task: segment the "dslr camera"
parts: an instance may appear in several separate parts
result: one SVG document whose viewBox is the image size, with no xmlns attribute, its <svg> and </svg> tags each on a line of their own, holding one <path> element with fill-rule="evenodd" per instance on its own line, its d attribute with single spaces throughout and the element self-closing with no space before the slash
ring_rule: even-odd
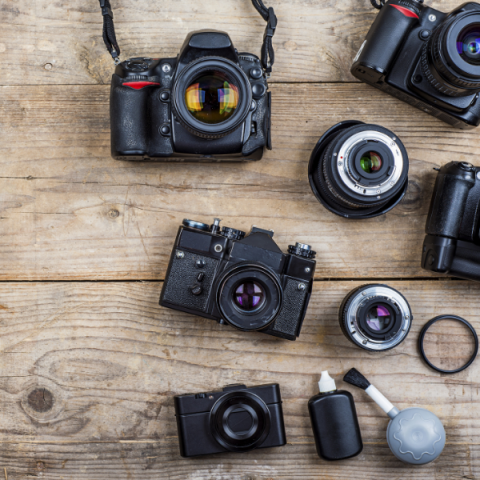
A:
<svg viewBox="0 0 480 480">
<path fill-rule="evenodd" d="M 480 122 L 480 103 L 478 99 L 480 88 L 480 4 L 472 2 L 465 3 L 449 13 L 444 13 L 424 5 L 422 0 L 389 0 L 383 5 L 354 60 L 351 72 L 357 78 L 382 90 L 460 129 L 468 129 L 478 126 Z"/>
<path fill-rule="evenodd" d="M 286 444 L 286 439 L 280 391 L 279 384 L 268 384 L 248 388 L 244 385 L 230 385 L 219 391 L 175 396 L 174 400 L 181 454 L 184 457 L 188 457 L 226 452 L 244 452 L 258 448 L 278 447 Z"/>
<path fill-rule="evenodd" d="M 468 163 L 454 161 L 443 166 L 438 172 L 426 225 L 426 236 L 423 247 L 422 268 L 433 272 L 447 274 L 451 276 L 480 281 L 480 235 L 479 231 L 480 223 L 480 169 Z"/>
<path fill-rule="evenodd" d="M 273 232 L 254 227 L 249 234 L 229 227 L 220 228 L 220 220 L 216 218 L 212 226 L 191 220 L 184 220 L 178 232 L 160 298 L 160 305 L 177 310 L 215 320 L 221 324 L 228 324 L 243 331 L 256 331 L 294 341 L 299 336 L 311 294 L 315 267 L 315 253 L 309 245 L 299 243 L 288 248 L 288 254 L 284 254 L 273 240 Z"/>
<path fill-rule="evenodd" d="M 112 156 L 117 160 L 180 159 L 192 161 L 251 160 L 261 160 L 265 148 L 271 149 L 270 113 L 271 109 L 271 94 L 267 90 L 267 76 L 258 57 L 249 53 L 238 53 L 227 33 L 215 31 L 202 31 L 189 34 L 177 58 L 133 58 L 119 63 L 112 78 L 110 101 L 111 137 Z"/>
</svg>

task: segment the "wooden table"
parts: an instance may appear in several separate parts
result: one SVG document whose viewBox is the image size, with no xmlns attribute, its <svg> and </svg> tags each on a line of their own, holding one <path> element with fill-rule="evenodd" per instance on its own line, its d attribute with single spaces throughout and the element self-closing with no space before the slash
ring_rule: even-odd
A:
<svg viewBox="0 0 480 480">
<path fill-rule="evenodd" d="M 368 0 L 271 0 L 280 21 L 274 41 L 277 59 L 272 77 L 274 149 L 259 162 L 242 165 L 186 165 L 117 162 L 110 158 L 109 85 L 113 65 L 101 38 L 102 21 L 97 0 L 0 0 L 0 90 L 0 359 L 0 479 L 131 480 L 430 479 L 440 480 L 480 478 L 480 361 L 459 375 L 443 376 L 427 368 L 417 353 L 416 341 L 422 326 L 437 314 L 452 313 L 466 317 L 479 330 L 480 288 L 478 284 L 430 276 L 419 265 L 427 211 L 435 177 L 434 168 L 454 159 L 478 163 L 479 131 L 461 132 L 377 90 L 354 81 L 348 67 L 376 15 Z M 252 224 L 275 230 L 275 239 L 283 249 L 297 240 L 312 245 L 319 255 L 314 292 L 300 338 L 294 343 L 263 335 L 242 333 L 214 322 L 158 307 L 158 299 L 177 228 L 185 216 L 209 223 L 215 215 L 232 227 L 248 230 Z M 403 140 L 411 160 L 410 186 L 405 200 L 389 214 L 373 220 L 347 221 L 325 211 L 311 193 L 306 176 L 308 155 L 325 129 L 344 119 L 357 119 L 389 127 Z M 185 460 L 180 457 L 173 405 L 173 395 L 216 389 L 230 383 L 258 384 L 273 382 L 281 383 L 288 444 L 282 448 Z M 112 0 L 123 59 L 133 56 L 175 57 L 188 31 L 210 27 L 228 31 L 239 50 L 258 52 L 265 25 L 248 0 Z M 407 296 L 415 315 L 411 333 L 400 347 L 386 353 L 370 354 L 350 344 L 340 331 L 337 318 L 338 305 L 352 288 L 368 281 L 389 284 Z M 342 374 L 355 365 L 400 408 L 417 405 L 434 411 L 446 425 L 447 445 L 439 460 L 422 468 L 410 468 L 393 458 L 384 438 L 388 419 L 364 393 L 342 383 Z M 330 464 L 317 457 L 307 411 L 307 399 L 316 393 L 320 371 L 326 369 L 355 396 L 365 447 L 360 457 Z M 467 342 L 462 329 L 451 327 L 437 337 L 437 355 L 451 352 L 457 342 L 458 355 L 464 355 Z M 447 12 L 460 2 L 445 0 L 428 2 L 434 7 Z"/>
</svg>

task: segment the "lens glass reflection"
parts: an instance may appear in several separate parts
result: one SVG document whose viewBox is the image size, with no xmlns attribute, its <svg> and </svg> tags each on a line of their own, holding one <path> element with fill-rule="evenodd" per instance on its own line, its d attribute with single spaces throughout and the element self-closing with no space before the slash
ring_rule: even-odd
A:
<svg viewBox="0 0 480 480">
<path fill-rule="evenodd" d="M 381 168 L 383 164 L 382 158 L 378 153 L 373 151 L 369 151 L 364 153 L 361 158 L 360 161 L 361 168 L 367 173 L 374 173 L 378 172 Z"/>
<path fill-rule="evenodd" d="M 480 65 L 480 24 L 472 24 L 461 31 L 456 42 L 457 50 L 461 58 L 463 58 L 467 63 L 475 65 Z"/>
<path fill-rule="evenodd" d="M 390 326 L 392 321 L 392 317 L 390 312 L 385 306 L 379 305 L 373 305 L 370 309 L 367 314 L 366 320 L 367 324 L 371 330 L 376 331 L 382 331 Z"/>
<path fill-rule="evenodd" d="M 219 71 L 205 71 L 195 78 L 191 84 L 187 87 L 185 94 L 185 100 L 187 108 L 194 118 L 204 123 L 211 124 L 217 124 L 225 121 L 233 115 L 239 104 L 239 88 L 226 73 Z"/>
<path fill-rule="evenodd" d="M 245 281 L 238 286 L 235 291 L 234 296 L 234 300 L 236 305 L 242 310 L 247 312 L 257 310 L 262 304 L 265 298 L 265 292 L 262 286 L 252 281 Z"/>
</svg>

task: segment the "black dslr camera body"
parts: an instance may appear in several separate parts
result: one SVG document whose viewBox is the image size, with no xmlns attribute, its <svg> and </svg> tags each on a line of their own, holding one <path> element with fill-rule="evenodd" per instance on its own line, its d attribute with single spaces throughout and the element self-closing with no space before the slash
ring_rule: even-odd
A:
<svg viewBox="0 0 480 480">
<path fill-rule="evenodd" d="M 177 58 L 135 58 L 119 63 L 112 78 L 110 101 L 111 135 L 111 149 L 113 158 L 120 160 L 142 160 L 233 161 L 260 160 L 265 148 L 271 149 L 270 117 L 271 95 L 267 90 L 267 76 L 258 57 L 249 53 L 238 53 L 227 33 L 215 31 L 201 31 L 189 34 Z"/>
<path fill-rule="evenodd" d="M 232 385 L 225 387 L 222 391 L 174 396 L 174 398 L 181 456 L 186 457 L 227 452 L 244 452 L 258 448 L 278 447 L 286 444 L 286 439 L 280 391 L 278 384 L 268 384 L 249 388 L 244 385 Z"/>
<path fill-rule="evenodd" d="M 289 253 L 285 255 L 273 240 L 273 232 L 254 227 L 248 235 L 241 231 L 226 227 L 220 228 L 220 220 L 216 219 L 212 226 L 190 220 L 184 220 L 176 239 L 160 298 L 160 305 L 215 320 L 222 324 L 228 324 L 243 331 L 256 331 L 294 341 L 299 336 L 311 293 L 316 262 L 312 259 L 316 256 L 309 245 L 298 244 L 289 247 Z"/>
<path fill-rule="evenodd" d="M 480 221 L 480 168 L 464 162 L 450 162 L 439 170 L 436 181 L 426 226 L 426 236 L 423 247 L 422 266 L 426 270 L 472 280 L 480 281 L 480 237 L 479 233 Z"/>
<path fill-rule="evenodd" d="M 432 115 L 460 129 L 468 129 L 478 126 L 480 122 L 480 102 L 478 96 L 480 89 L 480 4 L 472 2 L 466 3 L 447 14 L 423 5 L 423 0 L 390 0 L 381 8 L 354 61 L 351 72 L 355 77 Z"/>
</svg>

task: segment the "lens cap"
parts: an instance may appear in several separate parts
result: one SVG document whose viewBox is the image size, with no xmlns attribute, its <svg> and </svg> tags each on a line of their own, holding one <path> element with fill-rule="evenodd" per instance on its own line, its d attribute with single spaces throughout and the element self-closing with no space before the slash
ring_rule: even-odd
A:
<svg viewBox="0 0 480 480">
<path fill-rule="evenodd" d="M 212 434 L 215 439 L 221 446 L 230 451 L 246 451 L 251 450 L 259 446 L 264 442 L 270 431 L 270 412 L 268 407 L 262 399 L 256 395 L 247 391 L 234 391 L 226 394 L 218 399 L 210 411 L 209 421 Z"/>
</svg>

